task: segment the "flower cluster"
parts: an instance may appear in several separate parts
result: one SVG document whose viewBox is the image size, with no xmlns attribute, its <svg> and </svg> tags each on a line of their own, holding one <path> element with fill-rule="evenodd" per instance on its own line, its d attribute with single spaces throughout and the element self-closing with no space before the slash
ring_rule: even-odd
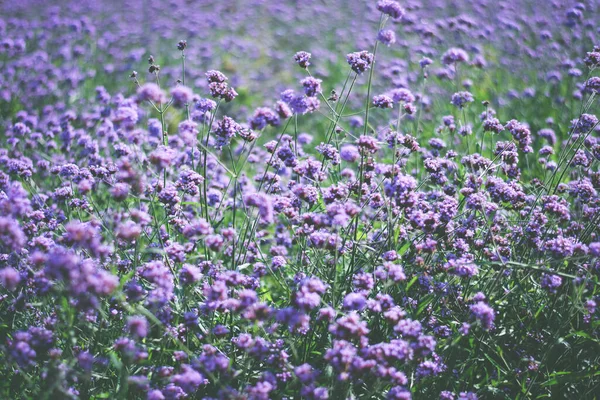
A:
<svg viewBox="0 0 600 400">
<path fill-rule="evenodd" d="M 599 10 L 586 4 L 536 3 L 536 16 L 526 16 L 527 0 L 510 3 L 435 0 L 426 7 L 389 0 L 345 2 L 252 1 L 239 7 L 226 2 L 171 1 L 149 5 L 137 0 L 128 5 L 140 13 L 122 12 L 119 2 L 67 1 L 61 9 L 33 0 L 0 4 L 0 285 L 1 398 L 263 399 L 278 398 L 474 399 L 481 398 L 590 398 L 598 384 L 600 244 L 600 128 L 594 109 L 600 89 L 600 47 L 589 48 Z M 343 56 L 338 49 L 366 49 Z"/>
</svg>

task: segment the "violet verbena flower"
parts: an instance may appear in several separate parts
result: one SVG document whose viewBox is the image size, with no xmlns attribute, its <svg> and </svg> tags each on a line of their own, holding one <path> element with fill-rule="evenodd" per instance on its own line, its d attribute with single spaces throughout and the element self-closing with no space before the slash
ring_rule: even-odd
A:
<svg viewBox="0 0 600 400">
<path fill-rule="evenodd" d="M 253 129 L 259 130 L 264 129 L 267 125 L 276 126 L 279 124 L 279 115 L 273 109 L 266 107 L 261 107 L 256 109 L 253 115 L 249 121 L 250 127 Z"/>
<path fill-rule="evenodd" d="M 321 86 L 322 80 L 314 78 L 315 77 L 305 77 L 301 82 L 302 86 L 303 85 L 306 96 L 312 97 L 322 92 L 322 90 Z"/>
<path fill-rule="evenodd" d="M 294 55 L 294 59 L 298 65 L 302 68 L 306 69 L 310 65 L 311 53 L 310 53 L 303 51 L 299 51 Z"/>
<path fill-rule="evenodd" d="M 551 293 L 556 293 L 558 289 L 561 285 L 562 283 L 562 279 L 560 276 L 552 274 L 543 274 L 541 280 L 541 286 Z"/>
<path fill-rule="evenodd" d="M 357 147 L 352 145 L 343 145 L 340 151 L 340 156 L 343 160 L 351 163 L 355 162 L 360 159 L 360 155 L 359 151 Z"/>
<path fill-rule="evenodd" d="M 373 54 L 366 51 L 359 52 L 349 53 L 347 56 L 347 62 L 351 67 L 353 71 L 360 75 L 370 68 L 373 62 L 374 58 Z"/>
<path fill-rule="evenodd" d="M 397 19 L 401 18 L 405 14 L 405 10 L 401 7 L 399 3 L 393 0 L 379 0 L 377 3 L 376 8 L 383 13 L 388 15 L 392 18 Z"/>
<path fill-rule="evenodd" d="M 458 48 L 450 48 L 443 54 L 442 58 L 442 62 L 447 65 L 451 65 L 470 61 L 467 53 L 463 50 Z"/>
<path fill-rule="evenodd" d="M 474 101 L 473 95 L 470 92 L 464 91 L 460 92 L 458 92 L 453 94 L 451 99 L 451 103 L 455 106 L 461 109 L 465 107 L 465 105 L 469 103 Z"/>
<path fill-rule="evenodd" d="M 181 85 L 171 89 L 171 94 L 173 101 L 173 107 L 180 108 L 191 103 L 194 96 L 192 89 L 188 87 Z"/>
<path fill-rule="evenodd" d="M 217 139 L 215 145 L 218 149 L 228 145 L 235 136 L 237 132 L 241 131 L 241 126 L 235 122 L 231 117 L 224 116 L 222 120 L 217 123 L 213 133 Z"/>
<path fill-rule="evenodd" d="M 13 292 L 17 288 L 21 280 L 19 272 L 15 269 L 11 267 L 6 267 L 0 270 L 0 284 L 8 290 Z"/>
<path fill-rule="evenodd" d="M 145 317 L 141 316 L 133 316 L 128 318 L 127 323 L 127 327 L 129 331 L 132 335 L 141 338 L 145 338 L 148 334 L 149 324 Z"/>
<path fill-rule="evenodd" d="M 140 86 L 137 92 L 137 97 L 139 102 L 146 101 L 151 101 L 158 104 L 165 103 L 166 101 L 166 95 L 162 89 L 158 85 L 154 83 L 146 83 Z"/>
<path fill-rule="evenodd" d="M 493 329 L 494 325 L 495 316 L 495 312 L 492 308 L 482 301 L 480 301 L 470 306 L 471 313 L 486 331 L 487 330 Z"/>
<path fill-rule="evenodd" d="M 405 88 L 396 88 L 398 89 L 393 89 L 391 92 L 391 96 L 393 100 L 393 101 L 397 102 L 408 103 L 412 103 L 415 101 L 415 97 L 411 91 Z"/>
<path fill-rule="evenodd" d="M 377 95 L 373 97 L 373 105 L 378 108 L 393 108 L 393 100 L 391 97 L 384 95 Z"/>
<path fill-rule="evenodd" d="M 0 250 L 4 252 L 17 251 L 21 250 L 24 245 L 25 245 L 26 237 L 24 233 L 16 220 L 8 217 L 0 217 Z"/>
<path fill-rule="evenodd" d="M 377 39 L 382 43 L 387 46 L 390 46 L 396 42 L 396 37 L 395 32 L 389 29 L 383 29 L 378 32 L 378 34 Z"/>
</svg>

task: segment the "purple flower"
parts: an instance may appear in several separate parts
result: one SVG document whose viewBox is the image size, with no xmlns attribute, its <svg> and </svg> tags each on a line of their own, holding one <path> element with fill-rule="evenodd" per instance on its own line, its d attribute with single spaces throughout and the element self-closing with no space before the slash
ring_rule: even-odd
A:
<svg viewBox="0 0 600 400">
<path fill-rule="evenodd" d="M 316 97 L 309 97 L 301 95 L 298 95 L 291 98 L 288 102 L 289 107 L 293 113 L 300 114 L 312 113 L 317 110 L 320 106 L 320 100 Z"/>
<path fill-rule="evenodd" d="M 347 56 L 347 63 L 351 66 L 352 70 L 358 74 L 362 74 L 370 67 L 373 62 L 374 58 L 373 54 L 366 51 L 350 53 Z"/>
<path fill-rule="evenodd" d="M 218 234 L 212 234 L 205 237 L 204 242 L 209 249 L 216 252 L 220 252 L 222 249 L 225 243 L 223 236 Z"/>
<path fill-rule="evenodd" d="M 193 91 L 188 87 L 179 85 L 171 90 L 171 94 L 173 101 L 173 106 L 179 108 L 184 106 L 190 104 L 194 96 Z"/>
<path fill-rule="evenodd" d="M 363 118 L 360 116 L 354 115 L 356 116 L 352 116 L 349 120 L 349 125 L 353 128 L 355 128 L 363 126 L 364 124 Z"/>
<path fill-rule="evenodd" d="M 183 363 L 182 367 L 182 371 L 178 374 L 174 375 L 171 379 L 171 383 L 179 387 L 188 394 L 192 394 L 197 390 L 200 385 L 205 383 L 205 379 L 200 373 L 195 370 L 189 365 Z"/>
<path fill-rule="evenodd" d="M 453 94 L 452 96 L 451 103 L 457 107 L 461 109 L 468 103 L 469 103 L 474 101 L 473 97 L 471 93 L 466 91 L 461 91 L 463 92 L 458 92 Z"/>
<path fill-rule="evenodd" d="M 14 291 L 18 286 L 21 280 L 20 275 L 18 271 L 11 267 L 6 267 L 0 270 L 0 284 L 10 291 Z"/>
<path fill-rule="evenodd" d="M 593 51 L 591 52 L 587 52 L 586 56 L 584 60 L 585 64 L 591 67 L 600 66 L 600 46 L 595 46 Z"/>
<path fill-rule="evenodd" d="M 166 96 L 163 90 L 159 86 L 154 83 L 146 83 L 138 88 L 137 95 L 138 101 L 142 102 L 145 101 L 151 101 L 155 103 L 162 103 L 166 102 Z"/>
<path fill-rule="evenodd" d="M 363 294 L 359 293 L 350 293 L 344 297 L 343 304 L 344 308 L 348 310 L 356 311 L 360 311 L 365 308 L 366 304 L 366 300 Z"/>
<path fill-rule="evenodd" d="M 510 132 L 514 139 L 518 143 L 519 147 L 523 152 L 528 153 L 532 152 L 533 150 L 531 147 L 532 140 L 530 131 L 527 125 L 513 119 L 506 124 L 505 127 Z"/>
<path fill-rule="evenodd" d="M 455 400 L 455 395 L 453 392 L 447 391 L 443 391 L 439 393 L 441 394 L 440 395 L 439 399 L 442 400 Z"/>
<path fill-rule="evenodd" d="M 405 12 L 398 2 L 391 0 L 379 0 L 376 6 L 377 10 L 381 11 L 383 13 L 388 15 L 392 18 L 397 19 L 401 18 Z"/>
<path fill-rule="evenodd" d="M 20 331 L 13 334 L 13 338 L 8 340 L 8 349 L 10 356 L 17 364 L 23 368 L 33 365 L 37 356 L 36 351 L 32 348 L 31 343 L 32 337 L 29 332 Z"/>
<path fill-rule="evenodd" d="M 548 240 L 544 243 L 543 248 L 551 255 L 556 258 L 560 258 L 560 259 L 572 256 L 574 249 L 574 243 L 572 239 L 565 237 L 560 236 Z"/>
<path fill-rule="evenodd" d="M 302 383 L 307 384 L 313 382 L 317 376 L 317 373 L 310 364 L 305 363 L 295 368 L 294 371 L 295 374 Z"/>
<path fill-rule="evenodd" d="M 11 218 L 7 217 L 0 217 L 0 251 L 8 252 L 13 251 L 18 251 L 22 249 L 26 241 L 26 237 L 24 233 L 20 227 L 17 221 Z"/>
<path fill-rule="evenodd" d="M 261 107 L 256 109 L 252 117 L 249 122 L 251 128 L 253 129 L 260 130 L 264 128 L 268 125 L 275 126 L 279 124 L 279 115 L 275 111 L 270 108 L 266 107 Z"/>
<path fill-rule="evenodd" d="M 418 338 L 422 331 L 422 327 L 421 322 L 410 319 L 401 319 L 393 329 L 400 334 L 405 338 Z"/>
<path fill-rule="evenodd" d="M 323 155 L 326 160 L 330 160 L 332 165 L 337 165 L 341 162 L 341 157 L 336 147 L 330 144 L 321 143 L 316 149 L 319 153 Z"/>
<path fill-rule="evenodd" d="M 549 128 L 545 128 L 538 131 L 538 136 L 542 138 L 546 139 L 549 145 L 553 146 L 556 142 L 557 138 L 556 139 L 556 134 L 553 130 Z"/>
<path fill-rule="evenodd" d="M 401 386 L 395 386 L 391 388 L 387 394 L 386 398 L 388 399 L 399 400 L 411 400 L 412 398 L 411 394 L 409 390 Z"/>
<path fill-rule="evenodd" d="M 592 78 L 588 79 L 585 86 L 587 90 L 598 93 L 599 91 L 600 93 L 600 77 L 590 77 Z"/>
<path fill-rule="evenodd" d="M 393 99 L 388 96 L 384 95 L 377 95 L 373 97 L 373 104 L 375 107 L 382 108 L 393 108 Z"/>
<path fill-rule="evenodd" d="M 273 223 L 274 219 L 273 205 L 271 199 L 268 195 L 260 193 L 252 193 L 244 196 L 244 203 L 248 206 L 253 206 L 258 208 L 258 212 L 261 223 L 267 225 Z"/>
<path fill-rule="evenodd" d="M 541 280 L 541 286 L 547 290 L 551 293 L 556 293 L 558 288 L 560 287 L 562 283 L 562 279 L 560 276 L 552 274 L 543 274 Z"/>
<path fill-rule="evenodd" d="M 205 75 L 209 83 L 223 83 L 227 81 L 228 79 L 224 74 L 219 71 L 215 70 L 208 70 Z"/>
<path fill-rule="evenodd" d="M 133 316 L 128 318 L 127 323 L 127 328 L 130 333 L 131 334 L 140 338 L 143 338 L 147 336 L 149 327 L 148 322 L 146 318 L 142 316 Z"/>
<path fill-rule="evenodd" d="M 231 139 L 235 137 L 236 133 L 241 130 L 241 126 L 237 123 L 230 117 L 224 116 L 222 120 L 217 123 L 214 130 L 214 134 L 217 139 L 215 144 L 217 148 L 221 148 L 227 145 L 231 142 Z"/>
<path fill-rule="evenodd" d="M 447 65 L 457 64 L 463 62 L 468 62 L 469 58 L 468 54 L 463 50 L 458 48 L 450 48 L 443 54 L 442 58 L 442 62 Z"/>
<path fill-rule="evenodd" d="M 351 163 L 355 162 L 360 159 L 360 155 L 359 151 L 357 147 L 353 145 L 343 145 L 340 151 L 340 156 L 343 160 Z"/>
<path fill-rule="evenodd" d="M 321 295 L 323 295 L 327 289 L 327 286 L 319 279 L 314 277 L 312 278 L 307 278 L 301 281 L 297 290 L 294 295 L 294 304 L 302 310 L 311 310 L 317 307 L 320 303 L 321 299 Z"/>
<path fill-rule="evenodd" d="M 192 284 L 199 281 L 201 279 L 202 275 L 200 268 L 189 264 L 185 264 L 182 268 L 179 275 L 180 281 L 183 284 Z"/>
<path fill-rule="evenodd" d="M 598 123 L 598 119 L 595 115 L 591 114 L 584 113 L 577 119 L 573 120 L 571 126 L 575 133 L 581 134 L 585 134 L 591 131 Z"/>
<path fill-rule="evenodd" d="M 483 122 L 484 131 L 488 132 L 499 133 L 503 131 L 504 130 L 504 126 L 500 123 L 498 119 L 493 117 L 492 117 L 485 119 Z"/>
<path fill-rule="evenodd" d="M 426 57 L 423 57 L 419 62 L 420 67 L 424 69 L 425 68 L 433 63 L 433 62 L 430 58 Z"/>
<path fill-rule="evenodd" d="M 329 332 L 337 339 L 349 340 L 358 339 L 368 334 L 370 330 L 368 328 L 366 322 L 361 320 L 359 316 L 356 312 L 350 312 L 348 315 L 338 318 L 337 321 L 329 326 Z"/>
<path fill-rule="evenodd" d="M 275 110 L 280 118 L 285 119 L 290 118 L 293 114 L 292 110 L 290 108 L 285 102 L 281 101 L 277 101 L 275 106 Z"/>
<path fill-rule="evenodd" d="M 378 34 L 377 39 L 382 43 L 387 46 L 389 46 L 395 43 L 396 41 L 396 36 L 393 30 L 387 29 L 383 29 L 378 32 Z"/>
<path fill-rule="evenodd" d="M 210 99 L 203 98 L 199 98 L 195 103 L 195 109 L 203 113 L 205 113 L 213 111 L 216 107 L 216 102 Z"/>
<path fill-rule="evenodd" d="M 588 247 L 589 251 L 592 256 L 596 257 L 600 257 L 600 242 L 593 242 L 588 245 Z"/>
<path fill-rule="evenodd" d="M 174 294 L 174 281 L 173 276 L 169 268 L 160 261 L 152 261 L 147 263 L 140 268 L 140 275 L 155 286 L 150 292 L 149 299 L 151 302 L 163 303 L 172 299 Z"/>
<path fill-rule="evenodd" d="M 198 219 L 196 220 L 192 220 L 188 225 L 184 226 L 182 232 L 185 237 L 189 239 L 196 239 L 202 236 L 210 235 L 213 231 L 213 230 L 210 224 L 206 220 L 202 219 Z"/>
<path fill-rule="evenodd" d="M 415 101 L 415 97 L 411 91 L 407 89 L 403 88 L 400 88 L 396 89 L 392 89 L 391 94 L 393 101 L 398 102 L 407 103 L 411 103 Z"/>
<path fill-rule="evenodd" d="M 206 77 L 208 82 L 208 86 L 211 96 L 220 98 L 228 102 L 232 101 L 238 94 L 234 89 L 230 87 L 226 82 L 228 79 L 224 74 L 219 71 L 211 70 L 206 73 Z"/>
<path fill-rule="evenodd" d="M 362 135 L 359 138 L 357 143 L 360 150 L 366 153 L 370 153 L 372 154 L 376 153 L 379 149 L 380 148 L 379 144 L 376 139 L 370 136 Z"/>
<path fill-rule="evenodd" d="M 322 80 L 311 77 L 305 77 L 301 82 L 302 86 L 303 85 L 306 96 L 312 97 L 322 92 L 322 90 L 321 86 Z"/>
<path fill-rule="evenodd" d="M 459 329 L 460 334 L 464 336 L 469 334 L 470 328 L 470 324 L 466 323 L 462 323 L 461 327 Z"/>
<path fill-rule="evenodd" d="M 294 55 L 294 59 L 298 65 L 302 68 L 307 69 L 310 64 L 311 54 L 307 52 L 303 51 L 299 51 Z"/>
<path fill-rule="evenodd" d="M 482 301 L 480 301 L 470 306 L 471 313 L 475 318 L 479 322 L 485 330 L 489 330 L 494 327 L 495 313 L 493 309 Z"/>
</svg>

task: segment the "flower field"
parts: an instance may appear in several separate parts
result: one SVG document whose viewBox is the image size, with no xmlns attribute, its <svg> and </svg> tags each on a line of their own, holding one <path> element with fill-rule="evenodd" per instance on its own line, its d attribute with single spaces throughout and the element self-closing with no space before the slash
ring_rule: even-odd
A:
<svg viewBox="0 0 600 400">
<path fill-rule="evenodd" d="M 282 0 L 56 1 L 25 0 L 0 4 L 0 399 L 404 399 L 595 399 L 600 397 L 600 110 L 600 1 L 471 0 Z"/>
</svg>

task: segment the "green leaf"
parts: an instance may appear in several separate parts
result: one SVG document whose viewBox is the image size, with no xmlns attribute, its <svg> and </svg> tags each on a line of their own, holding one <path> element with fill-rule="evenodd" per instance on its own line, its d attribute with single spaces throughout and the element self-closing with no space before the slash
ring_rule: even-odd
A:
<svg viewBox="0 0 600 400">
<path fill-rule="evenodd" d="M 414 276 L 409 282 L 406 287 L 406 292 L 410 291 L 409 290 L 418 279 L 418 276 Z"/>
</svg>

